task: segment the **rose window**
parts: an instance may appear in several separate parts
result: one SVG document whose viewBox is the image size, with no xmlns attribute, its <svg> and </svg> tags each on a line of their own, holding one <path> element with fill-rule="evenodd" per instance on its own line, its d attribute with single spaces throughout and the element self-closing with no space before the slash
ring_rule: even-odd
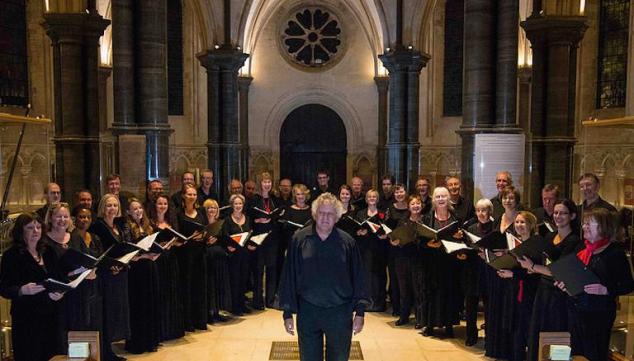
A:
<svg viewBox="0 0 634 361">
<path fill-rule="evenodd" d="M 303 66 L 317 68 L 323 66 L 331 60 L 337 55 L 341 41 L 341 30 L 339 21 L 332 13 L 318 8 L 310 8 L 295 13 L 289 19 L 282 35 L 282 43 L 289 56 L 294 62 Z"/>
</svg>

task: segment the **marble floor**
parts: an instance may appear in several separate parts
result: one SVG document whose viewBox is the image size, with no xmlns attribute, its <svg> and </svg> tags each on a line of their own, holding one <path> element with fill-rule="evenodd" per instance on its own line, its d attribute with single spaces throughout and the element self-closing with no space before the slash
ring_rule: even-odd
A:
<svg viewBox="0 0 634 361">
<path fill-rule="evenodd" d="M 123 355 L 130 360 L 157 361 L 199 361 L 203 360 L 224 361 L 262 361 L 269 360 L 272 341 L 292 341 L 297 339 L 285 333 L 282 322 L 281 311 L 266 310 L 219 325 L 210 326 L 207 331 L 198 331 L 178 340 L 167 342 L 156 352 L 139 355 Z M 421 336 L 413 327 L 394 327 L 394 318 L 385 313 L 367 313 L 364 331 L 352 338 L 360 342 L 365 361 L 372 361 L 437 361 L 456 361 L 487 360 L 483 355 L 483 343 L 482 338 L 474 348 L 464 346 L 464 327 L 456 327 L 456 339 L 443 340 L 438 338 L 429 338 Z M 482 330 L 480 336 L 484 336 Z"/>
</svg>

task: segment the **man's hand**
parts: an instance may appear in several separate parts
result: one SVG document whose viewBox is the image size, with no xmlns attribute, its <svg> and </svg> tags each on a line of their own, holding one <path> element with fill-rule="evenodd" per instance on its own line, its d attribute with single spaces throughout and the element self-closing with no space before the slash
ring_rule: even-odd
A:
<svg viewBox="0 0 634 361">
<path fill-rule="evenodd" d="M 293 335 L 295 334 L 294 322 L 293 317 L 291 317 L 289 318 L 284 320 L 284 325 L 285 329 L 288 334 Z"/>
<path fill-rule="evenodd" d="M 364 325 L 364 317 L 356 316 L 355 316 L 353 320 L 352 331 L 353 329 L 353 335 L 359 334 L 363 329 Z"/>
</svg>

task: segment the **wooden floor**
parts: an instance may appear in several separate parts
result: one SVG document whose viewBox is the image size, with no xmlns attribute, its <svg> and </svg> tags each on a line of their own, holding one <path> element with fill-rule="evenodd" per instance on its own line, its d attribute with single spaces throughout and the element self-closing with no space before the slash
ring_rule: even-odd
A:
<svg viewBox="0 0 634 361">
<path fill-rule="evenodd" d="M 188 335 L 182 339 L 165 343 L 157 352 L 138 355 L 123 355 L 130 360 L 159 361 L 200 361 L 204 360 L 223 361 L 268 361 L 273 341 L 292 341 L 297 339 L 284 332 L 281 312 L 274 310 L 267 310 L 236 319 L 224 324 L 211 326 L 207 331 L 199 331 Z M 464 327 L 456 327 L 456 339 L 447 340 L 423 337 L 412 327 L 394 327 L 394 317 L 383 313 L 366 313 L 366 320 L 364 332 L 352 338 L 360 343 L 365 361 L 408 361 L 455 361 L 488 360 L 483 355 L 483 343 L 482 338 L 475 347 L 464 347 Z"/>
</svg>

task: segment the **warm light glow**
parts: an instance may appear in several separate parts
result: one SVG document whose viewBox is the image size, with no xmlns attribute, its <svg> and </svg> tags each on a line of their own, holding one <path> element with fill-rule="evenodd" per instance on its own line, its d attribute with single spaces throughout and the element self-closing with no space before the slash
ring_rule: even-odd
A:
<svg viewBox="0 0 634 361">
<path fill-rule="evenodd" d="M 44 0 L 45 10 L 47 12 L 49 12 L 50 9 L 49 0 Z"/>
<path fill-rule="evenodd" d="M 251 76 L 250 71 L 251 57 L 248 57 L 245 61 L 244 65 L 240 68 L 239 73 L 240 76 L 244 76 L 246 77 Z"/>
<path fill-rule="evenodd" d="M 377 70 L 377 76 L 385 77 L 388 76 L 388 71 L 382 64 L 381 60 L 377 60 L 377 65 L 378 63 Z"/>
<path fill-rule="evenodd" d="M 107 66 L 112 66 L 112 27 L 113 26 L 109 25 L 104 32 L 104 34 L 100 39 L 100 64 Z M 97 3 L 97 9 L 98 13 L 102 15 L 106 19 L 111 19 L 111 0 L 98 0 Z"/>
<path fill-rule="evenodd" d="M 528 67 L 532 66 L 532 51 L 531 47 L 530 42 L 527 38 L 524 30 L 520 25 L 518 33 L 518 66 L 523 67 Z M 532 10 L 532 0 L 521 0 L 519 7 L 520 22 L 525 21 L 530 14 Z"/>
<path fill-rule="evenodd" d="M 585 0 L 580 0 L 580 6 L 579 11 L 580 15 L 584 15 L 585 9 Z"/>
</svg>

